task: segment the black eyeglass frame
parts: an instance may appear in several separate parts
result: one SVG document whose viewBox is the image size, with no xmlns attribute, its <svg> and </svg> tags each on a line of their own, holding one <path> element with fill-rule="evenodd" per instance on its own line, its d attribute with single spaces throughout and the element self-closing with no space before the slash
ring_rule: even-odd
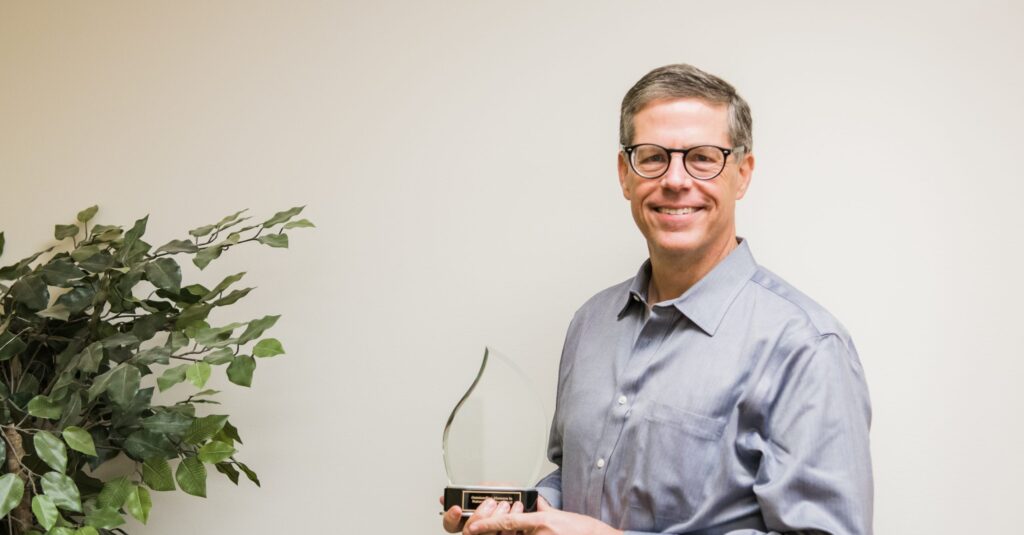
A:
<svg viewBox="0 0 1024 535">
<path fill-rule="evenodd" d="M 743 151 L 743 147 L 733 148 L 726 148 L 713 145 L 702 145 L 696 146 L 686 149 L 674 149 L 663 147 L 659 145 L 651 143 L 643 143 L 627 146 L 621 146 L 621 150 L 627 154 L 626 159 L 632 171 L 642 178 L 654 180 L 660 178 L 666 174 L 671 165 L 672 153 L 681 153 L 683 166 L 686 173 L 696 180 L 706 181 L 714 179 L 724 171 L 729 155 Z M 723 154 L 723 161 L 722 168 L 715 174 L 706 178 L 700 178 L 693 175 L 686 164 L 686 156 L 691 151 L 707 147 L 711 147 L 720 150 Z M 652 146 L 657 147 L 665 151 L 668 155 L 669 160 L 665 168 L 660 174 L 653 176 L 647 176 L 637 171 L 632 160 L 632 155 L 636 148 L 641 146 Z"/>
</svg>

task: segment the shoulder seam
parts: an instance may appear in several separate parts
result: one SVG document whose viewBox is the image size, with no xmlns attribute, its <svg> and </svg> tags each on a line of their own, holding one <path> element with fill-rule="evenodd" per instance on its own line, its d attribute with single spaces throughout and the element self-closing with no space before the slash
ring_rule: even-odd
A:
<svg viewBox="0 0 1024 535">
<path fill-rule="evenodd" d="M 823 330 L 813 319 L 808 311 L 802 306 L 788 297 L 783 295 L 763 284 L 755 277 L 759 273 L 764 273 L 760 268 L 750 280 L 773 295 L 789 303 L 799 310 L 810 325 L 813 326 L 819 337 L 830 334 L 838 336 L 840 334 L 834 330 Z"/>
</svg>

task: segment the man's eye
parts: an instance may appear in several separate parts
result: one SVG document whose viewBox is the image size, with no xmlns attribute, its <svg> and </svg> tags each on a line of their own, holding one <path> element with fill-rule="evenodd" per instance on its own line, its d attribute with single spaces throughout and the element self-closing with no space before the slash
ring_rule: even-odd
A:
<svg viewBox="0 0 1024 535">
<path fill-rule="evenodd" d="M 656 154 L 652 155 L 647 155 L 642 157 L 641 163 L 645 164 L 649 164 L 664 163 L 665 159 L 664 155 L 660 154 Z"/>
</svg>

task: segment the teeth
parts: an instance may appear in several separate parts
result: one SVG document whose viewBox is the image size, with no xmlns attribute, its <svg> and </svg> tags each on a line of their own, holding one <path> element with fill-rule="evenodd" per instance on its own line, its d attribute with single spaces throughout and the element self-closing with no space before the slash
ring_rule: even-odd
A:
<svg viewBox="0 0 1024 535">
<path fill-rule="evenodd" d="M 662 207 L 658 208 L 658 212 L 673 215 L 682 215 L 689 214 L 697 210 L 691 207 L 676 209 L 666 208 Z"/>
</svg>

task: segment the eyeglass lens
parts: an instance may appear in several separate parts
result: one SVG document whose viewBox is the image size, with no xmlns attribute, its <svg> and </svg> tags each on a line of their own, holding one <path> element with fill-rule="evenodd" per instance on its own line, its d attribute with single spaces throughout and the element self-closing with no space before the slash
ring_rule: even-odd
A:
<svg viewBox="0 0 1024 535">
<path fill-rule="evenodd" d="M 691 176 L 698 179 L 709 179 L 718 175 L 723 169 L 725 165 L 725 155 L 719 147 L 709 146 L 699 146 L 691 149 L 685 154 L 684 166 Z M 654 178 L 663 175 L 669 166 L 671 160 L 670 153 L 665 149 L 657 145 L 646 144 L 636 146 L 631 155 L 631 162 L 635 171 L 640 175 L 646 178 Z"/>
</svg>

